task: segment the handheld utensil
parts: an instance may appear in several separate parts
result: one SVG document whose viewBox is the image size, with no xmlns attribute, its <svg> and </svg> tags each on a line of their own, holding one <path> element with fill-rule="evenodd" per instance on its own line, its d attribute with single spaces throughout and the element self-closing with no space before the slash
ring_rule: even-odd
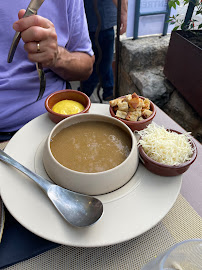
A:
<svg viewBox="0 0 202 270">
<path fill-rule="evenodd" d="M 44 71 L 42 67 L 41 63 L 36 63 L 36 66 L 40 82 L 40 89 L 39 94 L 36 101 L 40 100 L 42 98 L 45 91 L 46 85 L 46 80 Z"/>
<path fill-rule="evenodd" d="M 46 85 L 46 81 L 45 74 L 43 70 L 42 66 L 40 63 L 36 63 L 36 66 L 39 77 L 40 83 L 40 89 L 37 101 L 41 99 L 45 90 Z M 36 15 L 38 10 L 44 1 L 45 0 L 31 0 L 27 9 L 23 17 L 27 17 L 32 15 Z M 12 62 L 16 49 L 21 38 L 21 34 L 20 32 L 16 32 L 13 39 L 8 55 L 7 61 L 10 63 Z"/>
<path fill-rule="evenodd" d="M 17 169 L 22 172 L 37 183 L 47 195 L 63 218 L 67 221 L 72 225 L 78 227 L 85 227 L 93 224 L 98 221 L 101 217 L 103 213 L 103 205 L 101 201 L 91 196 L 86 195 L 78 193 L 68 190 L 56 185 L 51 183 L 47 180 L 40 176 L 36 174 L 15 160 L 7 154 L 4 151 L 0 150 L 0 160 L 6 163 L 11 165 Z"/>
</svg>

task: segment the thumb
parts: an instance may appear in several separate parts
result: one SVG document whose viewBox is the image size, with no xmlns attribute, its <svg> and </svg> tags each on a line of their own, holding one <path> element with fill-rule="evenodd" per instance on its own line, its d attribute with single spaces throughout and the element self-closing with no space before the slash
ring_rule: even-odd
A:
<svg viewBox="0 0 202 270">
<path fill-rule="evenodd" d="M 21 19 L 24 15 L 26 10 L 25 9 L 21 9 L 18 14 L 18 18 Z"/>
</svg>

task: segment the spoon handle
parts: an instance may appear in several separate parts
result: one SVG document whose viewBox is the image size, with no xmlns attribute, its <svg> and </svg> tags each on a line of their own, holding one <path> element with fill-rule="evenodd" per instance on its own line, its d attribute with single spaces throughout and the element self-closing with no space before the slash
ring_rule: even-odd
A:
<svg viewBox="0 0 202 270">
<path fill-rule="evenodd" d="M 11 165 L 17 169 L 22 172 L 37 183 L 45 192 L 47 192 L 49 188 L 52 184 L 48 182 L 49 181 L 36 174 L 15 160 L 3 151 L 0 148 L 0 160 L 1 160 L 6 163 Z"/>
</svg>

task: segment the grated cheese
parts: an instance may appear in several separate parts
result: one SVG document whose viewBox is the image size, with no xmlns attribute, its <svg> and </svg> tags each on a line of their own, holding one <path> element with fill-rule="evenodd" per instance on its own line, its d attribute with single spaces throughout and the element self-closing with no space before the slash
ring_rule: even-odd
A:
<svg viewBox="0 0 202 270">
<path fill-rule="evenodd" d="M 171 131 L 167 131 L 163 126 L 159 126 L 153 123 L 149 124 L 144 130 L 138 131 L 138 134 L 142 137 L 137 144 L 142 145 L 145 152 L 149 157 L 158 162 L 163 164 L 170 165 L 179 165 L 189 160 L 190 160 L 194 150 L 189 139 L 189 133 L 180 134 Z"/>
</svg>

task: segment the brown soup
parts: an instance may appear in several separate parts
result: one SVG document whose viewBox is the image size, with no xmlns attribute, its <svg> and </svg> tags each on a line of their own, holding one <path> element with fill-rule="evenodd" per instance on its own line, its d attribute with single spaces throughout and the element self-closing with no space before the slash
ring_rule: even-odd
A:
<svg viewBox="0 0 202 270">
<path fill-rule="evenodd" d="M 61 131 L 52 138 L 50 145 L 52 153 L 55 158 L 59 163 L 68 168 L 76 171 L 88 173 L 94 173 L 108 170 L 122 163 L 126 159 L 130 152 L 132 145 L 132 141 L 130 135 L 123 130 L 117 126 L 104 122 L 89 121 L 76 124 L 66 128 Z"/>
</svg>

